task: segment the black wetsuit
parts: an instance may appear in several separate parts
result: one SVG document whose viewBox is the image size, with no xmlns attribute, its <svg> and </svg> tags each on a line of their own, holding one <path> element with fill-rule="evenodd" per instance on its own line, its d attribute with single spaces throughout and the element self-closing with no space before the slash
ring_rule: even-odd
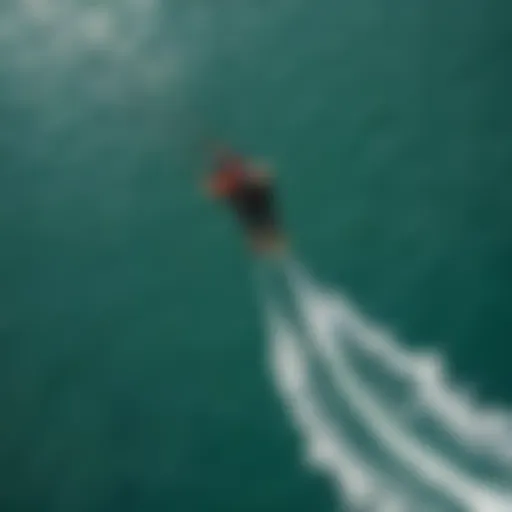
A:
<svg viewBox="0 0 512 512">
<path fill-rule="evenodd" d="M 243 225 L 251 231 L 267 230 L 271 230 L 275 229 L 277 223 L 274 202 L 274 196 L 272 188 L 269 184 L 250 181 L 246 181 L 238 186 L 236 190 L 229 196 L 229 202 L 234 209 Z"/>
</svg>

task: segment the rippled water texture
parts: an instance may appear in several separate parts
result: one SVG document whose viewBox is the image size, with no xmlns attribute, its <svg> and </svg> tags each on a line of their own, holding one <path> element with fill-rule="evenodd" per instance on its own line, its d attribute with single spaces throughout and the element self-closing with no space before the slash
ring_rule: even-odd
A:
<svg viewBox="0 0 512 512">
<path fill-rule="evenodd" d="M 404 502 L 416 505 L 422 492 L 441 505 L 466 507 L 470 480 L 481 503 L 497 504 L 508 487 L 507 475 L 491 465 L 496 452 L 503 452 L 504 420 L 512 400 L 510 369 L 511 306 L 512 88 L 512 4 L 504 0 L 315 0 L 208 0 L 110 0 L 2 0 L 0 16 L 0 510 L 8 512 L 219 511 L 329 511 L 370 505 L 383 487 L 382 466 L 391 472 L 390 507 L 404 489 L 400 475 L 408 471 L 410 488 Z M 353 484 L 349 464 L 327 473 L 309 465 L 336 448 L 308 445 L 310 431 L 297 421 L 298 410 L 286 402 L 296 375 L 280 358 L 309 368 L 295 336 L 282 343 L 266 335 L 266 318 L 240 231 L 228 212 L 205 199 L 195 183 L 205 164 L 204 141 L 225 138 L 245 152 L 269 160 L 275 167 L 282 216 L 296 256 L 315 277 L 315 289 L 333 288 L 339 315 L 353 304 L 359 344 L 346 340 L 335 346 L 343 366 L 314 367 L 314 399 L 325 396 L 329 421 L 341 421 L 342 441 L 358 439 L 361 461 L 383 464 Z M 391 430 L 366 432 L 369 416 L 395 403 L 408 404 L 420 400 L 419 417 L 408 415 L 406 449 Z M 440 489 L 432 474 L 438 459 L 424 458 L 425 440 L 432 438 L 467 471 Z M 479 492 L 478 482 L 492 471 L 496 478 L 491 495 Z M 363 344 L 368 332 L 377 332 L 384 345 Z M 410 464 L 422 456 L 425 480 Z M 410 370 L 397 375 L 395 363 Z M 480 446 L 481 452 L 463 451 L 469 446 Z M 487 429 L 497 432 L 491 443 Z"/>
</svg>

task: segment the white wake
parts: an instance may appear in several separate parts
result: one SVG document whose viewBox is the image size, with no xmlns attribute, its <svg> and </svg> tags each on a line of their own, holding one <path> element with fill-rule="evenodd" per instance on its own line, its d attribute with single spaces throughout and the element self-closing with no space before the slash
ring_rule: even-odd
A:
<svg viewBox="0 0 512 512">
<path fill-rule="evenodd" d="M 326 290 L 293 261 L 285 261 L 263 269 L 262 281 L 264 305 L 269 328 L 271 365 L 277 385 L 289 412 L 305 440 L 307 461 L 327 473 L 336 484 L 342 501 L 350 511 L 387 512 L 459 511 L 478 512 L 512 512 L 512 420 L 509 412 L 497 409 L 487 409 L 477 404 L 466 394 L 451 387 L 439 354 L 415 355 L 365 318 L 339 293 Z"/>
</svg>

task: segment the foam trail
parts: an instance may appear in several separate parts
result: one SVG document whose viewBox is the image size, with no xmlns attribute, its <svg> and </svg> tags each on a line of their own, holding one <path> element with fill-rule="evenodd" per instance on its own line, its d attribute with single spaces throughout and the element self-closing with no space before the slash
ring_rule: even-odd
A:
<svg viewBox="0 0 512 512">
<path fill-rule="evenodd" d="M 328 415 L 321 408 L 312 386 L 307 360 L 297 343 L 297 336 L 286 322 L 283 316 L 276 315 L 274 310 L 270 331 L 272 335 L 273 341 L 271 348 L 271 364 L 277 384 L 297 425 L 305 435 L 308 444 L 307 457 L 310 463 L 334 476 L 337 482 L 346 493 L 351 503 L 359 508 L 370 506 L 376 491 L 382 479 L 355 451 L 353 447 L 338 435 Z M 387 510 L 398 512 L 403 509 L 396 507 Z"/>
<path fill-rule="evenodd" d="M 417 404 L 442 421 L 446 429 L 455 437 L 473 445 L 476 450 L 487 450 L 512 468 L 512 417 L 509 411 L 478 408 L 467 393 L 457 392 L 450 388 L 442 359 L 438 354 L 418 355 L 404 350 L 392 337 L 362 317 L 346 298 L 322 290 L 300 266 L 297 262 L 289 262 L 287 269 L 299 295 L 315 302 L 315 310 L 328 318 L 319 327 L 325 329 L 326 325 L 332 329 L 338 327 L 340 331 L 353 333 L 348 339 L 357 341 L 358 346 L 374 356 L 383 367 L 408 381 L 414 388 L 417 400 Z"/>
<path fill-rule="evenodd" d="M 332 477 L 354 510 L 381 512 L 392 511 L 435 511 L 504 512 L 512 510 L 512 466 L 504 453 L 512 444 L 505 423 L 510 415 L 498 410 L 491 415 L 448 388 L 440 357 L 414 355 L 366 321 L 343 296 L 323 290 L 297 263 L 287 261 L 272 274 L 268 273 L 262 289 L 270 330 L 272 363 L 277 384 L 297 425 L 306 437 L 309 448 L 309 460 Z M 401 393 L 409 398 L 406 404 L 397 403 L 398 395 L 389 401 L 394 386 L 398 385 Z M 327 380 L 335 391 L 334 399 L 328 400 L 328 390 L 319 383 Z M 460 418 L 463 414 L 474 419 L 472 433 Z M 371 441 L 363 443 L 357 437 L 360 432 L 369 432 Z M 419 429 L 418 413 L 431 430 Z M 375 386 L 373 374 L 381 376 L 380 386 Z M 453 436 L 449 444 L 443 434 L 447 432 Z M 485 430 L 485 425 L 494 427 L 492 434 Z M 485 474 L 486 463 L 494 471 Z M 431 369 L 431 362 L 437 363 L 437 371 Z"/>
</svg>

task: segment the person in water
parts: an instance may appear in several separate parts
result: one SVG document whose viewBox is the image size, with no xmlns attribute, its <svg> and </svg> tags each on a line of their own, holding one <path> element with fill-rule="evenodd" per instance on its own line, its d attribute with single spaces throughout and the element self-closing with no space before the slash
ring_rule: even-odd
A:
<svg viewBox="0 0 512 512">
<path fill-rule="evenodd" d="M 247 234 L 253 250 L 258 253 L 280 252 L 285 248 L 284 239 L 277 219 L 274 202 L 274 186 L 272 176 L 267 168 L 248 161 L 229 150 L 216 148 L 214 159 L 214 170 L 206 179 L 206 188 L 210 196 L 224 200 L 229 204 L 236 214 Z"/>
</svg>

